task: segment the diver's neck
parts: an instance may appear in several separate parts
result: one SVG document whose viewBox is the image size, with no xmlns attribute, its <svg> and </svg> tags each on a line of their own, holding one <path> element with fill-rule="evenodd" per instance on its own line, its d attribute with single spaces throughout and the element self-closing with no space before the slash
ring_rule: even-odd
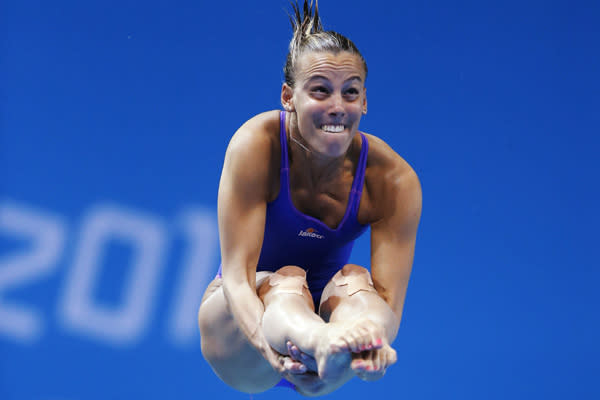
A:
<svg viewBox="0 0 600 400">
<path fill-rule="evenodd" d="M 312 181 L 316 182 L 333 178 L 338 174 L 342 172 L 344 164 L 348 156 L 351 146 L 344 152 L 338 156 L 327 155 L 319 153 L 310 147 L 308 143 L 300 136 L 295 114 L 289 114 L 290 118 L 286 128 L 288 139 L 290 155 L 290 162 L 297 168 L 302 168 L 304 174 L 309 175 Z"/>
</svg>

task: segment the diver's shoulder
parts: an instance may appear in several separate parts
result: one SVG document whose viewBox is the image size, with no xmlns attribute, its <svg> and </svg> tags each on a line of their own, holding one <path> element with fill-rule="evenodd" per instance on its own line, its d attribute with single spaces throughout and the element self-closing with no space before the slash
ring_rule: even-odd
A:
<svg viewBox="0 0 600 400">
<path fill-rule="evenodd" d="M 382 139 L 375 135 L 363 132 L 367 139 L 369 144 L 368 163 L 374 166 L 383 167 L 387 169 L 391 168 L 405 172 L 412 171 L 414 174 L 414 170 L 412 167 L 401 155 Z"/>
<path fill-rule="evenodd" d="M 262 134 L 271 136 L 275 133 L 279 132 L 280 111 L 276 110 L 269 111 L 263 112 L 254 116 L 249 119 L 239 128 L 238 132 L 242 131 L 245 132 L 252 132 L 258 135 Z"/>
<path fill-rule="evenodd" d="M 397 190 L 415 192 L 420 192 L 420 180 L 412 166 L 389 145 L 382 139 L 374 135 L 365 133 L 369 144 L 369 149 L 367 161 L 367 174 L 366 172 L 367 185 L 372 186 L 372 185 L 385 187 L 394 192 Z"/>
<path fill-rule="evenodd" d="M 258 114 L 252 117 L 242 124 L 234 134 L 231 139 L 229 147 L 234 147 L 242 150 L 245 148 L 248 150 L 258 147 L 269 147 L 278 142 L 279 132 L 279 113 L 276 109 Z"/>
<path fill-rule="evenodd" d="M 269 111 L 254 116 L 241 125 L 231 138 L 226 153 L 228 157 L 234 157 L 256 167 L 260 165 L 263 165 L 269 168 L 279 161 L 279 115 L 278 111 Z"/>
</svg>

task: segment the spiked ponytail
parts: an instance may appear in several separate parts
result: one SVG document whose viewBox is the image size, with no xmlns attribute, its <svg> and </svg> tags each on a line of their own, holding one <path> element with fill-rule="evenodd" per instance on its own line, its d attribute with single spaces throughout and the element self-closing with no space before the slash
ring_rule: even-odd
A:
<svg viewBox="0 0 600 400">
<path fill-rule="evenodd" d="M 336 54 L 342 51 L 346 51 L 359 56 L 363 64 L 366 77 L 367 71 L 367 66 L 365 61 L 358 49 L 352 41 L 346 37 L 334 31 L 324 31 L 320 18 L 318 10 L 318 0 L 314 0 L 314 13 L 313 10 L 313 1 L 304 0 L 302 12 L 297 2 L 291 3 L 294 13 L 289 16 L 293 31 L 293 36 L 289 45 L 289 50 L 284 68 L 284 75 L 285 81 L 289 86 L 293 88 L 295 84 L 295 79 L 296 65 L 299 58 L 304 52 L 312 51 L 315 52 L 331 52 Z"/>
</svg>

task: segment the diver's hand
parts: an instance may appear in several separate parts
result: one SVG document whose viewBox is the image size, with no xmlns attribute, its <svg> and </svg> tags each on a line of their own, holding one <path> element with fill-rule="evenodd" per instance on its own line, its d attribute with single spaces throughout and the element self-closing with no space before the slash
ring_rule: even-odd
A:
<svg viewBox="0 0 600 400">
<path fill-rule="evenodd" d="M 283 355 L 277 352 L 269 346 L 269 347 L 265 352 L 265 358 L 277 372 L 285 376 L 289 374 L 302 374 L 306 372 L 307 368 L 302 362 L 295 360 L 288 355 Z"/>
<path fill-rule="evenodd" d="M 300 362 L 305 365 L 308 371 L 317 372 L 317 364 L 315 358 L 303 352 L 295 345 L 291 341 L 287 341 L 286 346 L 287 344 L 288 355 L 294 360 Z"/>
</svg>

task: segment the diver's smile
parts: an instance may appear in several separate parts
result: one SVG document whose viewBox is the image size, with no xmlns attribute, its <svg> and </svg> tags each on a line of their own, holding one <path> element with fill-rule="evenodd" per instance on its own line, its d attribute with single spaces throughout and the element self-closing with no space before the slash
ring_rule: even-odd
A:
<svg viewBox="0 0 600 400">
<path fill-rule="evenodd" d="M 321 130 L 327 133 L 339 133 L 344 131 L 346 127 L 342 124 L 324 124 L 320 126 Z"/>
</svg>

